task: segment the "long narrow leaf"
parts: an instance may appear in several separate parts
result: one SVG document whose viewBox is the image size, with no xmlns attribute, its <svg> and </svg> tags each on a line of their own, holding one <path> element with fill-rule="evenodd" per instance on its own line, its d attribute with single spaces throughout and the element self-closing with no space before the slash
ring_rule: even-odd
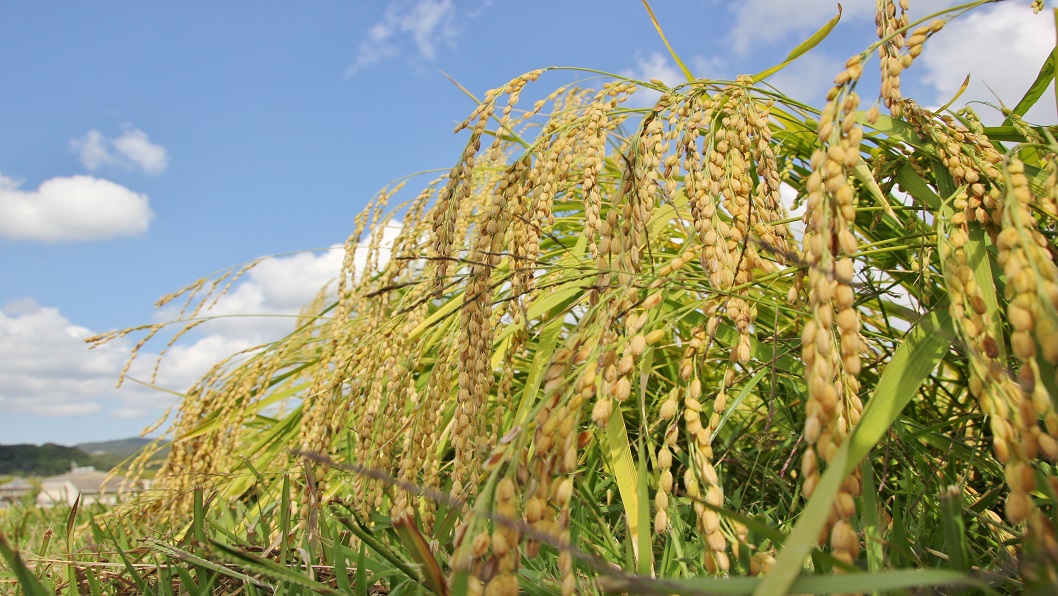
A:
<svg viewBox="0 0 1058 596">
<path fill-rule="evenodd" d="M 815 47 L 825 39 L 833 30 L 841 19 L 842 13 L 842 9 L 840 4 L 838 4 L 838 14 L 829 21 L 806 40 L 794 48 L 783 62 L 758 73 L 752 77 L 755 82 L 760 82 L 783 69 L 795 60 Z"/>
<path fill-rule="evenodd" d="M 946 309 L 938 308 L 933 311 L 916 326 L 897 350 L 879 380 L 875 391 L 863 412 L 860 421 L 849 440 L 842 444 L 830 466 L 824 474 L 790 536 L 785 541 L 774 566 L 754 593 L 761 596 L 788 592 L 801 570 L 804 560 L 816 546 L 816 541 L 829 516 L 833 501 L 844 479 L 866 454 L 874 447 L 910 400 L 915 396 L 921 383 L 935 367 L 952 342 L 954 335 Z"/>
<path fill-rule="evenodd" d="M 676 53 L 667 39 L 662 29 L 647 0 L 642 1 L 648 13 L 651 20 L 668 51 L 683 73 L 686 79 L 689 83 L 696 79 Z"/>
<path fill-rule="evenodd" d="M 25 564 L 18 552 L 13 549 L 8 543 L 6 537 L 0 532 L 0 554 L 14 572 L 21 588 L 26 596 L 49 596 L 52 592 L 47 589 Z"/>
</svg>

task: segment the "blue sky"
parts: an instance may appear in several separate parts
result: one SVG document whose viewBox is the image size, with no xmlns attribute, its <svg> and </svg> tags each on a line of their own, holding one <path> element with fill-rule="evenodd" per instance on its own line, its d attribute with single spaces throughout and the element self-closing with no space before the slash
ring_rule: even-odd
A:
<svg viewBox="0 0 1058 596">
<path fill-rule="evenodd" d="M 465 140 L 451 131 L 474 107 L 470 100 L 441 74 L 443 70 L 477 95 L 535 67 L 579 66 L 676 83 L 680 79 L 639 0 L 510 2 L 479 0 L 407 0 L 368 2 L 245 3 L 4 3 L 0 12 L 0 219 L 0 443 L 75 442 L 134 436 L 174 398 L 133 384 L 117 390 L 113 386 L 131 343 L 121 341 L 91 352 L 80 341 L 85 335 L 156 321 L 155 299 L 212 272 L 262 256 L 331 247 L 351 233 L 354 216 L 380 187 L 405 174 L 451 167 Z M 966 99 L 988 99 L 983 80 L 1009 105 L 1016 103 L 1055 42 L 1049 15 L 1032 16 L 1027 1 L 1013 0 L 954 22 L 937 36 L 905 78 L 905 93 L 927 106 L 945 103 L 974 63 L 976 76 Z M 729 78 L 779 63 L 789 50 L 836 13 L 833 0 L 654 1 L 653 8 L 675 48 L 698 77 Z M 290 314 L 337 272 L 338 254 L 332 251 L 279 257 L 234 288 L 217 312 L 236 314 Z M 873 41 L 873 1 L 846 2 L 844 18 L 831 39 L 772 81 L 786 92 L 816 104 L 845 59 Z M 163 366 L 159 383 L 181 392 L 214 360 L 286 329 L 284 319 L 221 321 L 182 342 Z M 586 75 L 562 71 L 542 77 L 525 95 L 541 94 Z M 913 19 L 949 3 L 911 0 Z M 1056 112 L 1051 101 L 1032 114 L 1053 124 Z"/>
</svg>

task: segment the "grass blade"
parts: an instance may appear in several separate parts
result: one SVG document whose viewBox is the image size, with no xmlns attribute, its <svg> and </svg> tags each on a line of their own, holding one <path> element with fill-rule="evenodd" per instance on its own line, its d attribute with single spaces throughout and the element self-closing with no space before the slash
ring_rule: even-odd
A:
<svg viewBox="0 0 1058 596">
<path fill-rule="evenodd" d="M 605 460 L 616 482 L 623 507 L 624 507 L 629 539 L 637 565 L 640 558 L 640 532 L 649 532 L 649 524 L 645 527 L 640 527 L 640 508 L 645 505 L 639 501 L 639 481 L 640 473 L 633 459 L 623 415 L 615 411 L 604 429 L 606 440 L 605 444 L 606 456 Z"/>
<path fill-rule="evenodd" d="M 949 347 L 954 336 L 951 320 L 943 303 L 937 307 L 916 326 L 897 350 L 880 378 L 875 392 L 862 413 L 861 420 L 849 440 L 843 444 L 823 476 L 789 537 L 785 541 L 774 566 L 754 593 L 760 596 L 787 593 L 800 572 L 805 559 L 816 546 L 816 541 L 829 516 L 833 501 L 842 482 L 847 475 L 882 437 L 906 405 L 916 394 L 921 383 L 935 367 Z"/>
<path fill-rule="evenodd" d="M 211 545 L 224 558 L 235 564 L 280 582 L 288 583 L 312 590 L 317 593 L 338 595 L 340 592 L 307 576 L 308 570 L 302 572 L 268 559 L 256 556 L 239 548 L 217 541 L 211 541 Z"/>
<path fill-rule="evenodd" d="M 1035 105 L 1055 80 L 1055 61 L 1058 54 L 1058 44 L 1054 49 L 1042 66 L 1036 78 L 1017 105 L 1011 110 L 1012 114 L 1022 117 Z M 1003 124 L 1005 126 L 1011 124 L 1011 119 L 1008 117 Z M 1055 9 L 1056 21 L 1058 21 L 1058 9 Z"/>
<path fill-rule="evenodd" d="M 963 573 L 947 570 L 900 570 L 871 573 L 854 573 L 846 575 L 819 575 L 800 577 L 790 585 L 789 591 L 766 592 L 770 594 L 801 593 L 824 594 L 861 593 L 876 591 L 884 593 L 917 588 L 934 588 L 964 586 L 987 589 L 987 585 Z M 676 593 L 685 596 L 697 595 L 742 594 L 760 593 L 767 579 L 747 578 L 704 578 L 660 580 L 636 576 L 623 576 L 614 578 L 609 577 L 599 581 L 607 593 L 668 594 Z"/>
<path fill-rule="evenodd" d="M 820 43 L 831 33 L 838 23 L 842 15 L 842 9 L 840 3 L 838 6 L 838 14 L 829 21 L 806 40 L 793 49 L 783 62 L 758 73 L 753 77 L 753 81 L 758 83 L 780 71 L 795 60 L 815 47 Z"/>
<path fill-rule="evenodd" d="M 264 588 L 272 589 L 275 587 L 261 580 L 193 554 L 176 547 L 147 537 L 144 542 L 149 548 L 167 557 L 192 564 L 192 565 L 247 582 L 251 583 Z M 181 567 L 177 566 L 178 572 Z"/>
<path fill-rule="evenodd" d="M 26 596 L 47 596 L 52 593 L 44 585 L 25 564 L 19 554 L 8 543 L 5 536 L 0 532 L 0 554 L 14 572 L 20 587 Z"/>
<path fill-rule="evenodd" d="M 675 52 L 666 37 L 647 0 L 642 0 L 651 20 L 668 51 L 683 73 L 688 83 L 695 81 L 694 76 Z"/>
<path fill-rule="evenodd" d="M 393 525 L 400 537 L 402 542 L 411 555 L 413 560 L 421 567 L 423 579 L 427 587 L 435 594 L 439 596 L 447 596 L 448 592 L 443 573 L 428 545 L 418 528 L 405 516 L 394 521 Z"/>
</svg>

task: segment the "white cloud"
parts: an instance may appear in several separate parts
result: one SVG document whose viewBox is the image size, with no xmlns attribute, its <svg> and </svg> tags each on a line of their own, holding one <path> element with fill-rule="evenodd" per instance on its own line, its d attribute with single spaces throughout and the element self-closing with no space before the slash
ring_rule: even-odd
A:
<svg viewBox="0 0 1058 596">
<path fill-rule="evenodd" d="M 293 330 L 293 316 L 327 284 L 335 281 L 342 264 L 345 250 L 340 246 L 335 246 L 321 253 L 305 253 L 267 259 L 248 271 L 242 281 L 238 283 L 211 308 L 201 315 L 217 318 L 203 325 L 199 330 L 207 336 L 195 349 L 208 352 L 213 362 L 219 360 L 216 354 L 227 351 L 226 356 L 234 351 L 276 339 Z M 159 320 L 166 320 L 176 314 L 173 310 L 159 312 Z"/>
<path fill-rule="evenodd" d="M 364 68 L 375 63 L 399 54 L 398 48 L 387 41 L 393 33 L 392 28 L 380 23 L 375 25 L 369 30 L 366 38 L 359 46 L 356 59 L 353 64 L 349 66 L 345 72 L 346 76 L 351 77 Z"/>
<path fill-rule="evenodd" d="M 115 159 L 107 147 L 107 142 L 104 136 L 98 130 L 92 129 L 81 138 L 71 140 L 69 144 L 72 150 L 78 153 L 80 161 L 88 170 L 93 171 L 104 165 L 113 163 Z"/>
<path fill-rule="evenodd" d="M 633 69 L 622 73 L 623 75 L 642 80 L 649 80 L 654 79 L 659 80 L 671 87 L 685 82 L 685 78 L 676 64 L 660 53 L 654 52 L 646 56 L 637 55 L 635 59 L 635 65 Z"/>
<path fill-rule="evenodd" d="M 159 174 L 165 171 L 168 165 L 168 153 L 165 147 L 151 142 L 147 134 L 139 129 L 126 127 L 121 136 L 109 141 L 99 130 L 92 129 L 81 138 L 70 140 L 70 148 L 77 153 L 82 164 L 91 172 L 103 166 L 116 166 L 128 168 L 138 168 L 149 174 Z"/>
<path fill-rule="evenodd" d="M 823 53 L 815 52 L 803 56 L 766 80 L 766 82 L 792 98 L 811 104 L 820 105 L 824 102 L 826 94 L 833 85 L 833 81 L 836 75 L 844 69 L 844 59 L 839 59 Z"/>
<path fill-rule="evenodd" d="M 453 6 L 450 0 L 435 1 L 431 0 L 426 0 L 417 3 L 408 13 L 400 17 L 399 23 L 401 30 L 408 33 L 412 36 L 421 55 L 428 59 L 434 59 L 437 43 L 446 41 L 456 34 L 451 22 L 453 11 Z"/>
<path fill-rule="evenodd" d="M 42 182 L 37 190 L 21 190 L 19 181 L 0 175 L 0 236 L 13 240 L 31 240 L 49 242 L 98 240 L 119 236 L 135 236 L 146 232 L 153 215 L 146 195 L 137 193 L 113 182 L 88 176 L 56 177 Z"/>
<path fill-rule="evenodd" d="M 386 11 L 382 21 L 371 26 L 364 40 L 360 43 L 355 60 L 346 70 L 345 75 L 351 77 L 364 68 L 388 58 L 399 55 L 402 51 L 399 36 L 406 36 L 414 44 L 416 53 L 422 58 L 429 60 L 436 58 L 438 46 L 452 46 L 460 31 L 456 23 L 455 9 L 451 0 L 418 0 L 413 3 L 399 2 L 392 4 Z"/>
<path fill-rule="evenodd" d="M 168 166 L 167 151 L 165 147 L 150 142 L 146 133 L 138 129 L 127 130 L 119 137 L 113 141 L 113 145 L 121 155 L 148 173 L 155 174 L 163 172 Z"/>
<path fill-rule="evenodd" d="M 789 37 L 798 37 L 795 41 L 799 42 L 820 28 L 837 14 L 838 1 L 834 0 L 745 0 L 729 3 L 734 13 L 735 22 L 729 33 L 729 38 L 737 54 L 743 54 L 784 41 Z M 839 3 L 842 7 L 842 25 L 855 20 L 872 24 L 876 9 L 875 2 L 855 1 Z M 927 16 L 954 4 L 956 0 L 912 0 L 909 17 L 913 20 Z M 863 48 L 852 48 L 857 52 Z"/>
<path fill-rule="evenodd" d="M 120 389 L 114 386 L 137 337 L 122 338 L 91 349 L 82 341 L 94 332 L 68 320 L 58 309 L 41 306 L 29 298 L 9 302 L 0 309 L 0 415 L 17 413 L 42 418 L 42 428 L 49 417 L 97 414 L 115 420 L 142 420 L 145 425 L 155 419 L 174 399 L 174 395 L 128 381 Z M 205 323 L 169 350 L 158 371 L 157 386 L 181 393 L 218 362 L 238 352 L 282 337 L 293 329 L 293 316 L 340 272 L 344 254 L 341 245 L 320 253 L 304 253 L 267 259 L 251 270 L 206 316 L 234 315 Z M 129 372 L 130 379 L 149 381 L 160 344 L 149 344 Z M 384 230 L 380 263 L 389 259 L 389 247 L 401 228 L 396 222 Z M 367 241 L 358 252 L 358 270 L 365 265 Z M 174 311 L 160 313 L 162 320 L 175 315 Z"/>
<path fill-rule="evenodd" d="M 748 0 L 731 4 L 734 11 L 735 23 L 728 35 L 737 54 L 745 54 L 762 46 L 768 46 L 785 39 L 788 35 L 809 33 L 818 29 L 837 14 L 837 3 L 833 0 Z M 875 7 L 873 2 L 843 2 L 842 20 L 860 18 L 874 13 Z"/>
<path fill-rule="evenodd" d="M 344 246 L 336 245 L 320 253 L 305 253 L 269 258 L 248 271 L 241 282 L 236 285 L 203 315 L 220 317 L 201 326 L 205 333 L 246 340 L 240 349 L 278 338 L 292 329 L 292 318 L 327 284 L 333 290 L 344 259 Z M 393 222 L 384 228 L 380 248 L 379 263 L 383 264 L 388 261 L 392 243 L 401 230 L 400 222 Z M 365 267 L 369 240 L 365 240 L 358 248 L 355 265 L 358 273 Z M 162 320 L 172 315 L 171 311 L 159 313 Z M 246 317 L 239 315 L 262 315 Z"/>
<path fill-rule="evenodd" d="M 942 105 L 951 99 L 960 87 L 968 73 L 972 76 L 968 90 L 957 100 L 957 106 L 972 101 L 985 101 L 998 106 L 997 96 L 1007 108 L 1014 108 L 1034 79 L 1055 44 L 1054 24 L 1047 13 L 1035 15 L 1026 3 L 1006 3 L 983 8 L 951 22 L 927 42 L 919 62 L 908 73 L 913 75 L 918 67 L 922 66 L 921 79 L 935 91 L 934 105 Z M 1053 87 L 1028 114 L 1026 119 L 1046 124 L 1055 122 L 1056 112 Z M 974 105 L 974 109 L 986 123 L 1000 123 L 1003 116 L 986 106 Z"/>
<path fill-rule="evenodd" d="M 652 52 L 646 55 L 637 52 L 634 61 L 634 66 L 619 73 L 623 76 L 642 81 L 659 80 L 671 88 L 686 82 L 686 78 L 676 63 L 667 56 L 658 52 Z M 720 79 L 725 76 L 726 64 L 722 59 L 695 56 L 687 61 L 693 76 L 701 78 Z M 660 93 L 647 89 L 641 89 L 629 99 L 629 106 L 638 108 L 652 107 L 660 97 Z"/>
<path fill-rule="evenodd" d="M 90 331 L 67 321 L 56 308 L 42 308 L 29 299 L 10 303 L 0 310 L 0 411 L 48 416 L 70 416 L 90 414 L 101 410 L 104 395 L 111 392 L 127 352 L 126 348 L 117 344 L 90 351 L 83 341 Z"/>
<path fill-rule="evenodd" d="M 657 52 L 653 52 L 646 56 L 637 53 L 634 67 L 619 72 L 623 76 L 642 81 L 659 80 L 671 87 L 685 81 L 685 77 L 676 65 L 665 56 Z M 629 107 L 645 108 L 654 106 L 660 97 L 660 93 L 650 89 L 638 88 L 637 92 L 628 100 Z"/>
</svg>

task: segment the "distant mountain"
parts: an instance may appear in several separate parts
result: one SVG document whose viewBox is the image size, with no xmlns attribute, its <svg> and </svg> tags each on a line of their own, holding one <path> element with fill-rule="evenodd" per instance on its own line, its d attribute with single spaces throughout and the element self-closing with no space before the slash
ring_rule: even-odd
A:
<svg viewBox="0 0 1058 596">
<path fill-rule="evenodd" d="M 81 443 L 73 446 L 91 455 L 100 455 L 104 454 L 113 455 L 128 456 L 137 452 L 145 446 L 154 440 L 136 437 L 126 439 L 97 442 L 91 442 Z"/>
<path fill-rule="evenodd" d="M 132 438 L 120 440 L 84 443 L 71 447 L 49 443 L 39 446 L 30 444 L 10 445 L 0 445 L 0 475 L 39 476 L 51 476 L 70 471 L 71 466 L 93 466 L 99 470 L 108 470 L 121 463 L 139 451 L 153 440 L 140 438 Z M 168 446 L 164 446 L 151 460 L 163 458 L 168 453 Z"/>
<path fill-rule="evenodd" d="M 69 472 L 73 463 L 79 466 L 92 465 L 91 456 L 77 448 L 48 443 L 40 446 L 28 444 L 10 445 L 0 445 L 0 475 L 41 476 L 49 476 Z"/>
</svg>

